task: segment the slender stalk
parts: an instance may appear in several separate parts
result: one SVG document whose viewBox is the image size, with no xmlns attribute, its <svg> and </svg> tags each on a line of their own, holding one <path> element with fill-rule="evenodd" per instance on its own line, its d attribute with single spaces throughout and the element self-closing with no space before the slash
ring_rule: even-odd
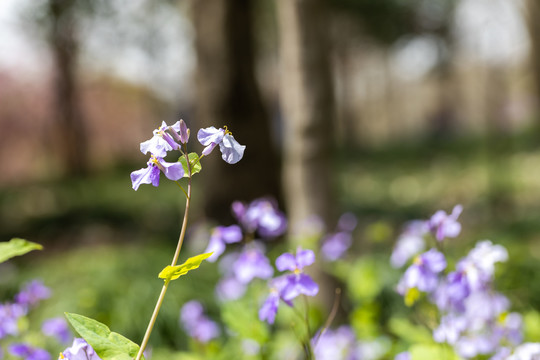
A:
<svg viewBox="0 0 540 360">
<path fill-rule="evenodd" d="M 310 335 L 311 337 L 311 332 L 309 320 L 309 303 L 306 295 L 302 295 L 304 301 L 305 309 L 305 317 L 304 319 L 306 327 L 306 344 L 305 342 L 306 354 L 308 358 L 309 359 L 314 359 L 313 350 Z"/>
<path fill-rule="evenodd" d="M 171 266 L 175 266 L 178 260 L 183 243 L 186 231 L 191 199 L 191 183 L 192 179 L 191 166 L 187 152 L 187 146 L 185 146 L 185 154 L 187 162 L 188 172 L 188 183 L 186 196 L 186 203 L 182 226 L 178 242 Z M 165 281 L 150 320 L 142 342 L 138 353 L 135 360 L 140 360 L 147 345 L 154 325 L 164 299 L 166 291 L 167 291 L 170 281 Z"/>
</svg>

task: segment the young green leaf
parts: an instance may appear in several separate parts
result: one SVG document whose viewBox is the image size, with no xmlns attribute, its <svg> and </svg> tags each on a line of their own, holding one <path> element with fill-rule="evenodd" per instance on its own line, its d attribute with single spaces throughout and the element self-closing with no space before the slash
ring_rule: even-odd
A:
<svg viewBox="0 0 540 360">
<path fill-rule="evenodd" d="M 193 175 L 200 172 L 202 168 L 198 154 L 193 152 L 188 154 L 189 160 L 190 161 L 191 173 Z M 184 170 L 184 177 L 189 177 L 189 173 L 187 163 L 185 156 L 181 156 L 179 159 L 180 164 L 181 163 Z"/>
<path fill-rule="evenodd" d="M 193 257 L 188 258 L 183 264 L 174 266 L 170 266 L 170 265 L 166 267 L 159 273 L 158 277 L 163 279 L 166 281 L 174 280 L 185 274 L 191 270 L 197 269 L 200 266 L 201 262 L 211 256 L 213 252 L 208 253 L 204 253 Z"/>
<path fill-rule="evenodd" d="M 7 242 L 0 242 L 0 263 L 4 262 L 13 257 L 23 255 L 33 250 L 41 250 L 43 249 L 42 245 L 22 239 L 18 238 L 14 238 Z"/>
<path fill-rule="evenodd" d="M 84 338 L 92 347 L 102 360 L 131 360 L 136 356 L 139 350 L 139 346 L 130 340 L 119 334 L 111 331 L 107 326 L 93 319 L 81 315 L 70 313 L 64 313 L 67 319 L 80 336 Z"/>
</svg>

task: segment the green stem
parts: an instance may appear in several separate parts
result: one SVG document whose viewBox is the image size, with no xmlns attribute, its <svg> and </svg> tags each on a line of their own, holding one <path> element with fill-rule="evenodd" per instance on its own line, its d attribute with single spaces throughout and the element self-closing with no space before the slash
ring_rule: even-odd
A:
<svg viewBox="0 0 540 360">
<path fill-rule="evenodd" d="M 311 343 L 311 339 L 310 337 L 311 331 L 309 321 L 309 309 L 308 300 L 306 295 L 302 295 L 303 301 L 304 299 L 305 315 L 304 319 L 306 327 L 306 340 L 305 345 L 307 358 L 310 359 L 314 359 L 313 350 Z"/>
<path fill-rule="evenodd" d="M 186 199 L 186 204 L 182 226 L 176 250 L 172 261 L 171 266 L 175 266 L 178 260 L 183 243 L 187 227 L 187 223 L 191 199 L 191 186 L 192 174 L 188 156 L 185 155 L 187 159 L 188 175 L 189 173 L 188 179 L 187 194 L 185 191 Z M 153 328 L 169 285 L 169 281 L 165 281 L 150 320 L 142 342 L 138 353 L 135 360 L 140 360 L 147 345 Z M 185 152 L 187 155 L 187 148 Z"/>
</svg>

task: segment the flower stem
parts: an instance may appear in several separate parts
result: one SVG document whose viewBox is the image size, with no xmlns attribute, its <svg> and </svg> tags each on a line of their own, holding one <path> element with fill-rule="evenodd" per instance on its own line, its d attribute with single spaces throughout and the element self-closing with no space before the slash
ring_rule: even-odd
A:
<svg viewBox="0 0 540 360">
<path fill-rule="evenodd" d="M 191 199 L 191 185 L 192 177 L 191 168 L 187 154 L 187 149 L 186 147 L 185 155 L 187 160 L 188 174 L 188 183 L 186 197 L 186 203 L 182 226 L 176 250 L 172 261 L 171 266 L 175 266 L 178 260 L 183 243 L 186 231 Z M 147 345 L 154 325 L 164 299 L 166 291 L 167 291 L 170 281 L 165 281 L 150 320 L 142 342 L 138 353 L 135 360 L 140 360 Z"/>
</svg>

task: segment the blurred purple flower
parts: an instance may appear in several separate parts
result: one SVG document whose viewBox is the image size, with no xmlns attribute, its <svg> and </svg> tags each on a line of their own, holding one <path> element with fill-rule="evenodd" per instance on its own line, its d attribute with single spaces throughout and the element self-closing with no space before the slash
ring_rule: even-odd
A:
<svg viewBox="0 0 540 360">
<path fill-rule="evenodd" d="M 219 281 L 216 287 L 216 294 L 218 298 L 222 301 L 226 301 L 235 300 L 241 297 L 246 291 L 246 285 L 237 280 L 236 278 L 231 276 L 232 277 L 225 277 Z"/>
<path fill-rule="evenodd" d="M 8 335 L 14 335 L 18 334 L 18 321 L 21 317 L 26 315 L 27 311 L 27 306 L 16 303 L 13 304 L 8 303 L 4 304 L 0 304 L 0 339 L 1 339 Z"/>
<path fill-rule="evenodd" d="M 312 341 L 314 348 L 314 352 L 316 360 L 354 360 L 358 358 L 355 355 L 355 350 L 357 346 L 356 337 L 354 333 L 350 327 L 344 325 L 334 330 L 328 329 L 321 335 L 316 334 Z"/>
<path fill-rule="evenodd" d="M 345 253 L 350 247 L 352 243 L 352 235 L 348 232 L 336 232 L 338 233 L 331 234 L 324 238 L 322 244 L 321 251 L 323 258 L 329 261 L 334 261 L 342 257 Z"/>
<path fill-rule="evenodd" d="M 286 276 L 287 283 L 282 289 L 280 294 L 283 299 L 289 301 L 302 294 L 309 296 L 315 296 L 318 292 L 319 288 L 309 275 L 303 273 L 303 268 L 314 263 L 315 256 L 312 250 L 304 250 L 299 247 L 297 250 L 296 255 L 289 253 L 285 253 L 279 256 L 276 260 L 276 268 L 280 271 L 290 270 L 292 274 Z"/>
<path fill-rule="evenodd" d="M 356 227 L 358 223 L 358 219 L 357 218 L 353 213 L 348 212 L 341 215 L 338 221 L 337 230 L 341 232 L 352 232 Z"/>
<path fill-rule="evenodd" d="M 463 209 L 461 205 L 456 205 L 450 215 L 447 215 L 445 211 L 441 210 L 437 211 L 430 219 L 428 223 L 429 230 L 433 233 L 438 241 L 444 240 L 444 238 L 449 237 L 453 238 L 459 235 L 461 228 L 461 224 L 457 222 L 457 219 L 461 213 Z"/>
<path fill-rule="evenodd" d="M 246 146 L 240 145 L 234 138 L 231 133 L 227 128 L 223 129 L 216 129 L 214 126 L 198 130 L 197 137 L 200 143 L 205 147 L 201 153 L 206 156 L 211 153 L 214 148 L 219 145 L 223 160 L 230 164 L 234 164 L 242 159 Z"/>
<path fill-rule="evenodd" d="M 236 218 L 246 231 L 251 232 L 258 232 L 259 235 L 264 238 L 270 238 L 279 236 L 283 234 L 287 227 L 287 221 L 285 216 L 282 212 L 278 210 L 277 205 L 273 200 L 266 198 L 261 198 L 253 201 L 247 206 L 242 203 L 237 201 L 232 204 L 232 211 Z"/>
<path fill-rule="evenodd" d="M 471 289 L 476 290 L 485 288 L 492 281 L 494 274 L 496 262 L 502 262 L 508 260 L 508 254 L 505 248 L 500 245 L 494 245 L 487 239 L 476 244 L 475 248 L 472 249 L 467 256 L 458 263 L 456 267 L 466 275 Z"/>
<path fill-rule="evenodd" d="M 37 280 L 33 280 L 25 285 L 20 293 L 16 295 L 15 299 L 17 303 L 26 307 L 31 307 L 36 305 L 42 300 L 44 300 L 50 297 L 51 293 L 50 289 L 45 286 L 41 281 Z"/>
<path fill-rule="evenodd" d="M 47 320 L 43 322 L 42 327 L 42 331 L 46 336 L 50 336 L 55 338 L 61 343 L 66 344 L 70 342 L 72 338 L 72 334 L 66 321 L 61 316 L 56 318 L 52 318 Z"/>
<path fill-rule="evenodd" d="M 416 257 L 412 265 L 406 270 L 397 287 L 398 292 L 402 295 L 405 295 L 408 290 L 414 288 L 424 292 L 431 292 L 435 290 L 438 282 L 438 274 L 446 268 L 446 260 L 443 254 L 434 249 L 432 249 Z"/>
<path fill-rule="evenodd" d="M 433 301 L 441 311 L 454 311 L 463 312 L 465 309 L 465 300 L 469 295 L 471 291 L 467 277 L 465 273 L 460 271 L 455 271 L 448 274 L 446 278 L 442 281 L 434 292 L 433 297 Z"/>
<path fill-rule="evenodd" d="M 405 265 L 409 259 L 421 252 L 425 247 L 425 243 L 424 239 L 420 236 L 415 235 L 411 234 L 402 234 L 398 239 L 392 253 L 390 261 L 392 266 L 395 268 L 399 268 Z"/>
<path fill-rule="evenodd" d="M 75 338 L 73 341 L 72 346 L 68 348 L 63 352 L 61 354 L 59 359 L 74 360 L 101 360 L 101 358 L 96 354 L 94 350 L 84 339 L 80 338 Z"/>
<path fill-rule="evenodd" d="M 534 360 L 540 358 L 540 343 L 525 343 L 516 347 L 512 355 L 504 359 L 506 360 Z"/>
<path fill-rule="evenodd" d="M 139 170 L 134 171 L 130 174 L 133 189 L 137 190 L 141 184 L 151 184 L 156 187 L 159 185 L 160 173 L 162 171 L 168 179 L 175 181 L 181 179 L 184 175 L 184 170 L 180 162 L 171 163 L 164 161 L 163 158 L 152 155 L 147 164 L 147 168 L 143 168 Z"/>
<path fill-rule="evenodd" d="M 46 351 L 44 349 L 33 347 L 29 345 L 22 343 L 17 343 L 9 346 L 9 351 L 13 356 L 21 357 L 25 360 L 51 360 L 52 358 L 50 354 Z"/>
<path fill-rule="evenodd" d="M 394 360 L 411 360 L 412 358 L 409 352 L 407 351 L 399 353 L 395 356 Z"/>
<path fill-rule="evenodd" d="M 283 289 L 288 283 L 287 276 L 279 276 L 269 281 L 269 288 L 270 292 L 259 311 L 259 318 L 261 321 L 265 321 L 270 324 L 274 323 L 277 312 L 279 305 L 280 300 L 283 300 L 281 297 L 281 293 Z M 292 303 L 288 300 L 284 300 L 286 304 L 292 307 Z"/>
<path fill-rule="evenodd" d="M 255 246 L 246 246 L 243 251 L 233 265 L 233 271 L 234 275 L 238 281 L 244 284 L 247 284 L 255 278 L 267 279 L 272 277 L 274 271 L 268 259 L 261 250 L 261 249 Z"/>
<path fill-rule="evenodd" d="M 191 337 L 202 343 L 206 343 L 219 336 L 220 332 L 219 328 L 216 323 L 206 317 L 202 304 L 195 300 L 193 300 L 184 304 L 180 312 L 180 323 L 189 335 Z"/>
<path fill-rule="evenodd" d="M 168 151 L 180 149 L 180 145 L 176 142 L 168 131 L 175 133 L 175 137 L 179 137 L 178 136 L 177 132 L 181 130 L 180 121 L 171 126 L 169 126 L 163 121 L 161 126 L 153 131 L 153 137 L 150 139 L 140 144 L 140 150 L 143 154 L 147 154 L 149 152 L 156 157 L 164 158 Z"/>
<path fill-rule="evenodd" d="M 218 226 L 213 229 L 211 235 L 208 245 L 204 253 L 213 252 L 213 253 L 207 260 L 211 262 L 215 262 L 218 258 L 225 250 L 226 244 L 236 243 L 242 240 L 243 236 L 241 228 L 237 225 L 233 225 L 229 226 Z"/>
</svg>

